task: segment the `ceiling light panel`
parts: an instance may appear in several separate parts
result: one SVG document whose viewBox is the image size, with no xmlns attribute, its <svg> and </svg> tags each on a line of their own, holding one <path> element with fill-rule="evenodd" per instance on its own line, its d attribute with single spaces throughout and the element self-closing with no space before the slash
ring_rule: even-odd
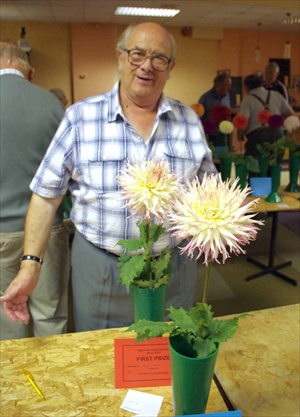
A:
<svg viewBox="0 0 300 417">
<path fill-rule="evenodd" d="M 181 11 L 178 9 L 173 9 L 155 8 L 133 7 L 117 7 L 115 11 L 115 15 L 139 16 L 163 17 L 173 17 L 179 13 Z"/>
</svg>

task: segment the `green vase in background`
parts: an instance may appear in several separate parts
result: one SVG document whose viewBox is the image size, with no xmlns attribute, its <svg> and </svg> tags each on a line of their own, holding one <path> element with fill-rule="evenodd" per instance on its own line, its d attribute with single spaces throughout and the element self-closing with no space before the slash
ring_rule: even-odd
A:
<svg viewBox="0 0 300 417">
<path fill-rule="evenodd" d="M 271 193 L 267 196 L 266 201 L 272 203 L 278 203 L 282 201 L 282 199 L 279 194 L 278 192 L 278 188 L 280 184 L 281 169 L 281 165 L 277 164 L 278 165 L 272 165 L 271 168 L 271 176 L 272 186 Z"/>
<path fill-rule="evenodd" d="M 236 175 L 239 179 L 238 181 L 238 185 L 240 185 L 241 189 L 242 189 L 246 188 L 247 184 L 247 176 L 248 172 L 246 163 L 242 163 L 242 164 L 235 165 Z"/>
<path fill-rule="evenodd" d="M 258 163 L 260 172 L 260 177 L 267 177 L 268 175 L 269 159 L 270 158 L 259 155 L 257 158 Z"/>
<path fill-rule="evenodd" d="M 134 314 L 135 322 L 142 319 L 154 321 L 164 321 L 165 315 L 165 311 L 166 295 L 167 285 L 163 285 L 156 289 L 144 288 L 140 288 L 132 286 L 130 287 L 130 291 L 134 310 Z"/>
<path fill-rule="evenodd" d="M 220 169 L 222 181 L 225 181 L 231 178 L 232 159 L 232 157 L 230 156 L 222 156 L 224 157 L 220 157 Z"/>
<path fill-rule="evenodd" d="M 289 183 L 285 190 L 289 192 L 299 192 L 300 188 L 298 184 L 298 180 L 300 165 L 300 156 L 294 155 L 290 155 L 289 160 Z"/>
<path fill-rule="evenodd" d="M 171 336 L 169 339 L 172 387 L 173 407 L 175 416 L 181 415 L 200 414 L 205 413 L 216 362 L 218 349 L 211 355 L 205 358 L 196 358 L 192 357 L 194 352 L 192 348 L 188 343 L 186 339 L 181 336 Z"/>
</svg>

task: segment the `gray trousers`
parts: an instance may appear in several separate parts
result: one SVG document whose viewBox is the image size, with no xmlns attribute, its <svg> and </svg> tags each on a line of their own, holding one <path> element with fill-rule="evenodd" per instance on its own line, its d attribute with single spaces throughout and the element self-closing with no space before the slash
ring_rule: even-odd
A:
<svg viewBox="0 0 300 417">
<path fill-rule="evenodd" d="M 76 231 L 72 246 L 71 262 L 72 266 L 72 284 L 75 327 L 76 331 L 84 331 L 127 326 L 134 322 L 134 317 L 130 294 L 128 294 L 125 286 L 119 282 L 118 256 L 96 247 L 85 239 L 80 233 Z M 194 294 L 197 277 L 197 261 L 188 259 L 185 255 L 179 255 L 179 251 L 176 247 L 171 254 L 173 273 L 168 283 L 166 309 L 171 305 L 176 308 L 183 307 L 187 309 L 193 305 Z"/>
<path fill-rule="evenodd" d="M 55 225 L 52 229 L 40 274 L 38 283 L 28 300 L 27 304 L 31 319 L 31 323 L 32 331 L 34 336 L 45 336 L 64 333 L 67 331 L 68 310 L 68 290 L 70 274 L 70 262 L 69 235 L 65 226 L 61 225 Z M 18 232 L 0 233 L 0 282 L 1 290 L 5 291 L 18 272 L 20 267 L 20 258 L 23 253 L 23 249 L 24 231 Z M 21 321 L 14 323 L 7 317 L 3 310 L 2 306 L 0 306 L 0 340 L 25 338 L 30 335 L 29 328 Z"/>
</svg>

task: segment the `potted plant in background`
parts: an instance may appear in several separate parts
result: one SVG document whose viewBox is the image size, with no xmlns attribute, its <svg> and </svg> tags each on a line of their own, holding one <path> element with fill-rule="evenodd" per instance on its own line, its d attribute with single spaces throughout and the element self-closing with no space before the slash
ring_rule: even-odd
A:
<svg viewBox="0 0 300 417">
<path fill-rule="evenodd" d="M 231 110 L 227 107 L 224 105 L 219 105 L 219 104 L 212 107 L 209 114 L 210 115 L 210 119 L 216 122 L 218 127 L 219 125 L 220 127 L 220 123 L 224 121 L 230 121 L 231 117 Z M 217 128 L 216 133 L 216 139 L 215 146 L 220 146 L 224 147 L 225 146 L 227 147 L 226 151 L 229 151 L 230 144 L 228 142 L 227 133 L 222 132 L 221 130 Z"/>
<path fill-rule="evenodd" d="M 139 230 L 139 237 L 119 241 L 118 243 L 125 251 L 119 258 L 120 280 L 131 293 L 133 303 L 135 319 L 146 318 L 150 320 L 164 320 L 166 292 L 167 284 L 171 274 L 172 267 L 170 259 L 171 255 L 167 245 L 157 257 L 153 251 L 154 245 L 163 234 L 165 230 L 163 223 L 178 191 L 179 183 L 175 174 L 170 173 L 168 163 L 164 161 L 144 161 L 141 163 L 127 164 L 126 170 L 118 177 L 118 182 L 121 188 L 120 192 L 127 201 L 125 205 L 131 212 L 132 219 L 138 215 L 139 219 L 136 224 Z"/>
<path fill-rule="evenodd" d="M 275 136 L 272 142 L 265 141 L 261 145 L 257 145 L 257 149 L 262 153 L 268 154 L 268 159 L 271 170 L 271 183 L 272 181 L 271 193 L 267 196 L 265 200 L 272 203 L 278 203 L 283 201 L 278 192 L 278 188 L 280 184 L 281 170 L 282 169 L 281 165 L 283 160 L 283 156 L 286 148 L 286 137 L 277 138 L 277 130 L 283 126 L 284 122 L 284 118 L 280 115 L 275 114 L 268 117 L 268 122 L 269 126 Z"/>
<path fill-rule="evenodd" d="M 168 216 L 171 225 L 170 230 L 175 238 L 188 239 L 189 243 L 181 249 L 181 253 L 186 253 L 189 257 L 199 259 L 203 254 L 206 271 L 202 301 L 187 311 L 182 308 L 177 309 L 169 307 L 171 323 L 141 320 L 130 326 L 127 331 L 134 331 L 137 335 L 137 341 L 148 340 L 152 337 L 162 336 L 168 332 L 169 336 L 173 400 L 175 415 L 204 413 L 205 411 L 217 356 L 219 344 L 232 337 L 238 326 L 238 322 L 245 314 L 226 320 L 219 320 L 213 317 L 211 306 L 207 304 L 211 262 L 220 262 L 219 257 L 225 262 L 231 252 L 236 255 L 246 252 L 241 248 L 256 238 L 258 227 L 262 222 L 254 219 L 255 214 L 249 214 L 255 206 L 257 200 L 253 200 L 245 204 L 245 200 L 250 192 L 250 188 L 240 189 L 237 178 L 230 186 L 230 181 L 222 182 L 219 175 L 205 175 L 201 185 L 197 177 L 192 182 L 186 181 L 186 187 L 181 187 L 173 205 L 173 209 Z"/>
<path fill-rule="evenodd" d="M 219 159 L 219 169 L 221 173 L 222 180 L 224 181 L 231 178 L 232 156 L 230 150 L 230 142 L 227 137 L 234 131 L 234 127 L 231 121 L 230 122 L 231 113 L 230 109 L 223 105 L 216 105 L 211 108 L 210 113 L 210 125 L 207 124 L 209 128 L 214 129 L 210 134 L 215 136 L 214 141 L 214 158 Z"/>
<path fill-rule="evenodd" d="M 293 192 L 299 192 L 300 188 L 298 184 L 298 180 L 300 165 L 300 143 L 296 143 L 296 132 L 300 127 L 300 122 L 299 117 L 292 115 L 285 119 L 284 126 L 289 135 L 286 139 L 286 146 L 289 151 L 289 183 L 285 189 L 286 191 Z"/>
<path fill-rule="evenodd" d="M 242 188 L 246 188 L 247 182 L 248 172 L 258 173 L 260 171 L 259 168 L 258 161 L 251 155 L 245 155 L 240 149 L 239 152 L 233 154 L 233 162 L 235 166 L 236 173 L 236 177 L 239 177 L 239 184 Z M 238 114 L 232 119 L 233 126 L 237 129 L 237 133 L 240 144 L 242 141 L 244 131 L 248 125 L 249 119 L 242 114 Z"/>
<path fill-rule="evenodd" d="M 261 145 L 257 145 L 259 146 L 258 151 L 259 151 L 259 155 L 257 157 L 258 162 L 260 171 L 260 176 L 263 177 L 267 177 L 268 175 L 269 161 L 269 157 L 268 152 L 264 150 L 264 149 Z M 266 130 L 268 127 L 268 120 L 271 115 L 271 113 L 268 109 L 264 109 L 260 111 L 259 110 L 257 117 L 258 121 L 261 123 L 262 129 L 261 128 L 262 133 L 262 137 L 261 144 L 263 145 L 266 139 L 265 137 L 266 135 Z"/>
</svg>

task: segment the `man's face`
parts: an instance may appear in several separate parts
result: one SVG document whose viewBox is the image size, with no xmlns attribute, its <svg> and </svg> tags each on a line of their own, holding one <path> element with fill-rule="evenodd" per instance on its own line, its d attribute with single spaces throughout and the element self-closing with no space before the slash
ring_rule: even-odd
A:
<svg viewBox="0 0 300 417">
<path fill-rule="evenodd" d="M 157 101 L 161 95 L 174 63 L 170 63 L 169 67 L 164 71 L 159 71 L 153 68 L 151 58 L 154 55 L 162 56 L 170 58 L 171 54 L 171 46 L 169 38 L 166 31 L 159 25 L 151 23 L 146 23 L 137 26 L 133 31 L 128 41 L 126 48 L 128 50 L 134 49 L 139 53 L 146 56 L 146 60 L 138 65 L 133 64 L 128 61 L 128 51 L 118 51 L 118 59 L 121 84 L 121 88 L 127 96 L 134 100 L 145 100 L 149 99 L 149 104 L 153 101 Z"/>
<path fill-rule="evenodd" d="M 276 81 L 278 74 L 275 70 L 271 68 L 267 68 L 265 74 L 265 82 L 268 84 L 272 84 Z"/>
<path fill-rule="evenodd" d="M 223 83 L 218 86 L 217 91 L 220 96 L 224 96 L 230 91 L 232 83 L 232 81 L 230 77 L 228 77 Z"/>
</svg>

